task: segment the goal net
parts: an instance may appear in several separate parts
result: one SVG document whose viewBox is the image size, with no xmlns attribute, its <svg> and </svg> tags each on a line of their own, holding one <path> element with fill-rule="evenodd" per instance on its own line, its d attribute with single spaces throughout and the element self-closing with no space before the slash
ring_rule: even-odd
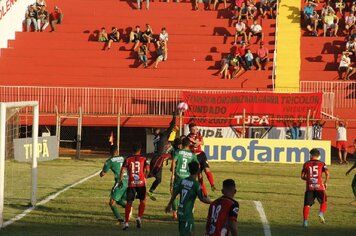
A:
<svg viewBox="0 0 356 236">
<path fill-rule="evenodd" d="M 39 117 L 38 102 L 34 101 L 28 101 L 24 102 L 12 102 L 6 103 L 0 102 L 0 227 L 2 227 L 4 222 L 9 219 L 20 213 L 30 205 L 34 206 L 36 204 L 37 182 L 37 158 L 31 158 L 38 155 L 38 119 Z M 25 139 L 29 141 L 25 144 L 23 149 L 19 148 L 18 142 Z"/>
</svg>

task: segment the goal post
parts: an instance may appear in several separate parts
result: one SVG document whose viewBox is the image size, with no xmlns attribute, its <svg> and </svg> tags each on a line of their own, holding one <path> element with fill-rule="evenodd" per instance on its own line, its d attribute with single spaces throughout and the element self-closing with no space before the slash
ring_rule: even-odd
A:
<svg viewBox="0 0 356 236">
<path fill-rule="evenodd" d="M 6 133 L 7 109 L 11 109 L 27 107 L 32 107 L 33 120 L 32 121 L 32 160 L 31 183 L 31 205 L 34 206 L 36 205 L 37 183 L 37 166 L 38 146 L 38 141 L 39 119 L 39 105 L 38 101 L 24 101 L 22 102 L 0 102 L 0 228 L 2 227 L 4 219 L 3 218 L 4 207 L 5 189 L 5 169 L 6 141 Z"/>
</svg>

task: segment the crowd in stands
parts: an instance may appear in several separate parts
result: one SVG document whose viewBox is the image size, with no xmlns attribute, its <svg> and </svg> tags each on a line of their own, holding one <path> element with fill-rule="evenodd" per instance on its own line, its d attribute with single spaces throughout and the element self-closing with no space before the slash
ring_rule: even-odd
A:
<svg viewBox="0 0 356 236">
<path fill-rule="evenodd" d="M 151 28 L 150 24 L 146 24 L 146 29 L 143 31 L 141 31 L 141 27 L 138 25 L 131 31 L 128 37 L 128 41 L 133 44 L 132 48 L 131 50 L 135 53 L 137 53 L 137 59 L 146 69 L 148 66 L 148 56 L 155 51 L 154 68 L 158 68 L 158 64 L 163 61 L 166 61 L 168 57 L 168 33 L 165 27 L 162 28 L 159 35 L 154 35 L 153 29 Z M 100 42 L 104 42 L 103 50 L 110 50 L 111 46 L 113 42 L 119 42 L 121 38 L 120 39 L 120 34 L 116 27 L 112 27 L 112 31 L 109 33 L 107 33 L 105 27 L 102 27 L 96 39 Z"/>
<path fill-rule="evenodd" d="M 313 0 L 305 0 L 305 5 L 303 9 L 303 19 L 307 31 L 310 36 L 321 36 L 325 37 L 329 36 L 340 37 L 345 37 L 345 44 L 343 52 L 342 51 L 338 70 L 339 74 L 339 79 L 345 80 L 349 80 L 352 75 L 356 73 L 356 69 L 352 67 L 352 62 L 355 58 L 356 42 L 356 27 L 355 29 L 356 18 L 355 14 L 356 8 L 356 0 L 324 0 L 324 2 Z M 320 10 L 320 4 L 324 4 Z M 321 30 L 323 34 L 319 34 Z"/>
<path fill-rule="evenodd" d="M 56 25 L 61 23 L 63 19 L 63 15 L 61 9 L 56 6 L 54 7 L 54 11 L 49 14 L 47 10 L 46 11 L 47 5 L 45 1 L 46 0 L 38 0 L 33 4 L 28 6 L 28 8 L 25 14 L 26 33 L 27 32 L 31 31 L 31 26 L 33 27 L 33 31 L 38 32 L 44 32 L 48 25 L 52 26 L 51 27 L 51 32 L 55 31 L 56 29 Z"/>
</svg>

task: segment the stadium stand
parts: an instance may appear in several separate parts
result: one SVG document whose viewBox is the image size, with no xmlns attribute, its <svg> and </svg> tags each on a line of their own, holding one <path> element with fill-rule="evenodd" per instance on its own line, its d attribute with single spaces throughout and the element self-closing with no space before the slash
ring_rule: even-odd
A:
<svg viewBox="0 0 356 236">
<path fill-rule="evenodd" d="M 99 87 L 133 87 L 176 88 L 230 89 L 271 90 L 271 76 L 272 62 L 267 71 L 248 71 L 244 73 L 237 79 L 225 81 L 212 74 L 218 70 L 221 58 L 232 50 L 234 30 L 232 17 L 234 13 L 225 10 L 211 11 L 192 11 L 189 2 L 179 3 L 152 2 L 149 10 L 137 11 L 134 3 L 130 1 L 117 1 L 111 0 L 102 2 L 81 0 L 75 1 L 64 0 L 64 1 L 48 1 L 48 8 L 51 13 L 54 5 L 58 5 L 64 13 L 64 19 L 62 24 L 57 26 L 56 32 L 50 33 L 50 26 L 43 33 L 25 32 L 16 33 L 16 40 L 9 41 L 9 48 L 1 50 L 0 69 L 2 73 L 7 79 L 2 81 L 2 85 L 25 85 Z M 160 69 L 153 69 L 153 63 L 155 56 L 152 49 L 148 56 L 149 68 L 145 69 L 138 63 L 136 54 L 130 50 L 132 45 L 128 43 L 128 36 L 133 27 L 140 25 L 144 30 L 146 22 L 150 24 L 155 34 L 160 32 L 161 27 L 166 27 L 169 34 L 169 56 L 167 61 L 160 63 Z M 103 43 L 97 42 L 96 37 L 101 27 L 111 28 L 116 25 L 122 38 L 119 43 L 113 43 L 111 51 L 102 51 Z M 265 43 L 270 52 L 270 58 L 273 58 L 275 20 L 266 18 L 260 21 L 265 32 Z M 257 49 L 254 37 L 250 49 L 255 53 Z M 22 68 L 16 71 L 12 68 Z M 249 26 L 253 20 L 249 20 Z"/>
</svg>

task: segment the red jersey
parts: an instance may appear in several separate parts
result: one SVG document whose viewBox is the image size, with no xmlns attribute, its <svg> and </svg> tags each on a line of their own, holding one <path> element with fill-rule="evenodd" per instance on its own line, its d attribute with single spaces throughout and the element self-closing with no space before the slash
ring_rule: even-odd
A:
<svg viewBox="0 0 356 236">
<path fill-rule="evenodd" d="M 123 165 L 127 170 L 128 178 L 128 187 L 142 187 L 146 185 L 145 169 L 149 170 L 149 166 L 147 162 L 146 157 L 144 157 L 140 155 L 132 155 L 126 159 Z"/>
<path fill-rule="evenodd" d="M 228 221 L 237 221 L 238 214 L 239 210 L 239 203 L 236 201 L 228 197 L 223 196 L 210 204 L 207 222 L 206 227 L 206 236 L 215 236 L 228 235 L 228 231 L 227 226 Z"/>
<path fill-rule="evenodd" d="M 203 138 L 199 133 L 195 134 L 189 133 L 187 137 L 191 140 L 191 144 L 194 145 L 194 143 L 197 139 L 197 141 L 202 141 L 203 139 Z M 195 154 L 198 154 L 202 152 L 202 149 L 200 144 L 199 146 L 195 147 L 192 148 L 192 152 Z"/>
<path fill-rule="evenodd" d="M 306 190 L 314 190 L 321 191 L 325 190 L 325 187 L 323 183 L 322 177 L 322 173 L 328 170 L 325 163 L 318 160 L 311 160 L 303 164 L 302 174 L 303 173 L 306 177 Z"/>
</svg>

